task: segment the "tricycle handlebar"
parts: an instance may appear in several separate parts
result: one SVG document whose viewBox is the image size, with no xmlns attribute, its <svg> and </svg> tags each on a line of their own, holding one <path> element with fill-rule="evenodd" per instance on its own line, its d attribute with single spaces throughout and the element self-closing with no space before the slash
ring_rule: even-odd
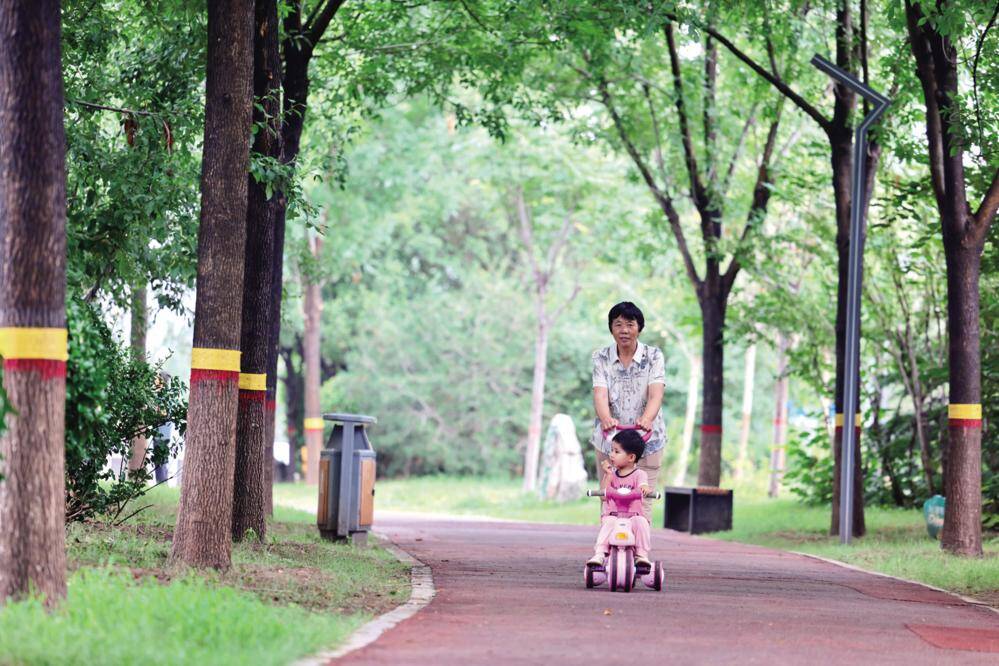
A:
<svg viewBox="0 0 999 666">
<path fill-rule="evenodd" d="M 587 490 L 586 494 L 588 498 L 589 497 L 606 497 L 606 491 L 602 490 Z M 662 496 L 660 491 L 656 491 L 646 496 L 646 497 L 654 499 L 661 499 Z"/>
<path fill-rule="evenodd" d="M 612 434 L 620 431 L 633 430 L 640 432 L 644 442 L 648 442 L 652 435 L 652 430 L 643 427 L 638 425 L 620 425 L 620 424 L 614 427 L 602 430 L 604 438 L 610 440 Z"/>
</svg>

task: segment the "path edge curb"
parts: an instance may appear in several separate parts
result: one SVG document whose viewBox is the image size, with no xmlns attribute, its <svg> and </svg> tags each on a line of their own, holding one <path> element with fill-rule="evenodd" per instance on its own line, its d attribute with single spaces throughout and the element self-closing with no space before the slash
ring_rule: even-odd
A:
<svg viewBox="0 0 999 666">
<path fill-rule="evenodd" d="M 915 585 L 946 594 L 954 597 L 969 605 L 979 607 L 999 615 L 999 608 L 994 607 L 983 601 L 925 583 L 867 569 L 837 560 L 799 551 L 786 551 L 792 553 L 855 571 Z"/>
<path fill-rule="evenodd" d="M 361 649 L 376 641 L 381 635 L 403 621 L 414 615 L 429 604 L 436 594 L 436 590 L 430 567 L 397 546 L 385 535 L 373 532 L 382 541 L 379 545 L 389 551 L 401 562 L 411 565 L 410 580 L 411 591 L 409 600 L 394 609 L 374 618 L 354 631 L 345 642 L 335 649 L 325 651 L 294 661 L 291 666 L 319 666 Z"/>
</svg>

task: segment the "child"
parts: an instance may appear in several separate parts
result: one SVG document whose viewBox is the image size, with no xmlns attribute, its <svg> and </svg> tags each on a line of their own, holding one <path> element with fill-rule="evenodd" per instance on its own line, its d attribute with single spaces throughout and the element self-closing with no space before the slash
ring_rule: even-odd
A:
<svg viewBox="0 0 999 666">
<path fill-rule="evenodd" d="M 644 453 L 645 443 L 638 431 L 632 430 L 625 430 L 617 433 L 613 438 L 609 460 L 604 462 L 604 477 L 600 488 L 608 493 L 622 487 L 640 490 L 643 496 L 652 492 L 646 472 L 635 466 Z M 636 552 L 635 563 L 639 566 L 652 566 L 648 558 L 651 538 L 650 524 L 641 499 L 632 500 L 625 511 L 611 511 L 611 503 L 605 499 L 603 503 L 602 518 L 602 526 L 597 538 L 594 556 L 586 563 L 597 567 L 603 564 L 609 550 L 608 545 L 615 521 L 619 518 L 630 518 L 636 542 L 635 548 Z"/>
</svg>

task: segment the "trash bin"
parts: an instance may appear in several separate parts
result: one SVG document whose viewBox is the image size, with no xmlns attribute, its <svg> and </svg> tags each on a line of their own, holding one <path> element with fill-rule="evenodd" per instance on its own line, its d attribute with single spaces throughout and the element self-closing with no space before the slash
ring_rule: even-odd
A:
<svg viewBox="0 0 999 666">
<path fill-rule="evenodd" d="M 319 494 L 317 516 L 318 529 L 324 539 L 342 541 L 349 540 L 356 545 L 366 545 L 368 532 L 373 522 L 373 508 L 376 456 L 366 435 L 366 426 L 376 423 L 376 419 L 370 416 L 332 413 L 322 415 L 324 419 L 333 422 L 332 432 L 320 456 L 319 471 Z"/>
<path fill-rule="evenodd" d="M 732 530 L 733 490 L 713 487 L 666 487 L 664 493 L 664 528 L 695 534 Z"/>
</svg>

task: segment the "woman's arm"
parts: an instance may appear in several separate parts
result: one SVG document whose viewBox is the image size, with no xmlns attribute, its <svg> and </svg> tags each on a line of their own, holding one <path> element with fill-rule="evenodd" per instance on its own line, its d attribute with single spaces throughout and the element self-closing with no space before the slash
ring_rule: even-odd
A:
<svg viewBox="0 0 999 666">
<path fill-rule="evenodd" d="M 603 429 L 608 430 L 617 426 L 619 422 L 611 416 L 608 391 L 607 387 L 603 386 L 595 386 L 593 390 L 593 400 L 596 413 Z M 663 396 L 660 392 L 660 404 Z"/>
<path fill-rule="evenodd" d="M 664 395 L 665 384 L 660 383 L 656 383 L 648 385 L 648 398 L 644 412 L 637 422 L 638 425 L 647 430 L 651 430 L 653 422 L 661 407 Z"/>
</svg>

